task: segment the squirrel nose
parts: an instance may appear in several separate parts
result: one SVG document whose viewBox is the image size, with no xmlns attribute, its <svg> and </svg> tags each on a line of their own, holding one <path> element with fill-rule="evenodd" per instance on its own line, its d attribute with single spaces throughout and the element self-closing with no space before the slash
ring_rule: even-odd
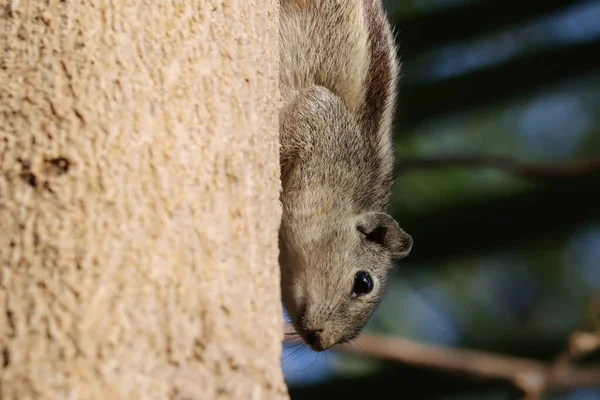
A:
<svg viewBox="0 0 600 400">
<path fill-rule="evenodd" d="M 314 345 L 315 344 L 319 341 L 321 332 L 323 331 L 322 329 L 318 329 L 316 330 L 310 330 L 306 332 L 306 338 L 310 345 Z"/>
</svg>

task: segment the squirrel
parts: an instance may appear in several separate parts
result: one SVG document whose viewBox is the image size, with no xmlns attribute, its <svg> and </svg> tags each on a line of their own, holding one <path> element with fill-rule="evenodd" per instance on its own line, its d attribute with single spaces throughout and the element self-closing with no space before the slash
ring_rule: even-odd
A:
<svg viewBox="0 0 600 400">
<path fill-rule="evenodd" d="M 379 303 L 385 291 L 387 276 L 394 262 L 408 256 L 414 241 L 387 212 L 394 180 L 394 155 L 392 139 L 392 126 L 396 96 L 396 86 L 400 67 L 391 28 L 380 0 L 281 0 L 279 35 L 279 85 L 282 101 L 279 117 L 282 218 L 279 231 L 279 256 L 282 300 L 296 332 L 313 351 L 323 351 L 334 345 L 351 341 L 357 337 Z"/>
</svg>

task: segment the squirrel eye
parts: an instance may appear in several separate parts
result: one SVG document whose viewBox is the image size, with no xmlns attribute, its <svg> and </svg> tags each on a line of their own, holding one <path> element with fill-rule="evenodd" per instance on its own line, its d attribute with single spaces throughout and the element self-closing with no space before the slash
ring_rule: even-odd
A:
<svg viewBox="0 0 600 400">
<path fill-rule="evenodd" d="M 354 280 L 352 292 L 352 298 L 366 294 L 370 293 L 373 288 L 373 281 L 371 277 L 366 271 L 360 271 L 356 273 Z"/>
</svg>

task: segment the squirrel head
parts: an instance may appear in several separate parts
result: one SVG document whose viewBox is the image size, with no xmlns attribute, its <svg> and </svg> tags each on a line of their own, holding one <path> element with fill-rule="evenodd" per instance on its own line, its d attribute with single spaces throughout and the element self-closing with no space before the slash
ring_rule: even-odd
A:
<svg viewBox="0 0 600 400">
<path fill-rule="evenodd" d="M 336 224 L 315 221 L 311 229 L 294 230 L 293 225 L 286 228 L 286 241 L 294 246 L 281 246 L 280 261 L 282 276 L 282 297 L 296 332 L 314 351 L 323 351 L 336 344 L 350 341 L 357 336 L 369 319 L 384 294 L 388 274 L 393 262 L 407 256 L 412 248 L 412 238 L 400 228 L 398 224 L 390 215 L 380 212 L 368 212 L 338 219 Z"/>
</svg>

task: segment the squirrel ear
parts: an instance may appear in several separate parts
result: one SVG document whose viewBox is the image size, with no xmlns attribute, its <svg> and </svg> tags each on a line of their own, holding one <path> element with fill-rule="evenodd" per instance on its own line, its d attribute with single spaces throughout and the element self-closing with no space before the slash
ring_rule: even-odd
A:
<svg viewBox="0 0 600 400">
<path fill-rule="evenodd" d="M 399 225 L 389 214 L 378 212 L 370 212 L 360 215 L 357 229 L 364 235 L 366 240 L 380 245 L 390 252 L 392 259 L 399 260 L 407 256 L 411 251 L 413 242 L 412 237 L 401 229 Z"/>
</svg>

